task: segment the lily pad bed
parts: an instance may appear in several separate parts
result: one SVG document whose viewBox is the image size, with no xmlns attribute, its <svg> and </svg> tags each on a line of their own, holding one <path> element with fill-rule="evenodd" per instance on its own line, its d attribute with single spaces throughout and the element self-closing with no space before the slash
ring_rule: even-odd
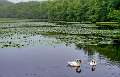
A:
<svg viewBox="0 0 120 77">
<path fill-rule="evenodd" d="M 20 23 L 0 23 L 0 45 L 1 49 L 3 47 L 24 47 L 38 45 L 37 42 L 40 42 L 41 35 L 47 37 L 45 36 L 49 37 L 58 39 L 58 40 L 63 42 L 67 44 L 74 44 L 91 45 L 108 44 L 113 44 L 114 39 L 116 39 L 116 37 L 119 41 L 120 37 L 120 31 L 119 27 L 118 29 L 110 30 L 112 29 L 103 30 L 99 30 L 95 24 L 79 24 L 61 25 L 57 25 L 53 23 L 43 22 L 22 22 Z M 32 42 L 35 41 L 34 43 Z M 34 39 L 35 38 L 37 39 Z"/>
</svg>

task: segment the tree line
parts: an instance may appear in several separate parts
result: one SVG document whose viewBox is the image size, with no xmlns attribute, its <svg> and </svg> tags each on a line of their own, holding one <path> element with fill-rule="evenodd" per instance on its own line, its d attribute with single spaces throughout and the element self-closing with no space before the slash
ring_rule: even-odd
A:
<svg viewBox="0 0 120 77">
<path fill-rule="evenodd" d="M 89 21 L 93 22 L 100 21 L 120 21 L 120 0 L 50 0 L 49 3 L 49 7 L 48 5 L 49 9 L 48 8 L 49 12 L 49 18 L 52 20 L 70 21 Z"/>
<path fill-rule="evenodd" d="M 93 22 L 100 21 L 115 21 L 120 22 L 120 0 L 47 0 L 49 1 L 33 2 L 24 2 L 15 4 L 11 3 L 10 4 L 9 6 L 7 3 L 7 7 L 5 4 L 5 6 L 0 4 L 0 18 L 4 17 L 13 18 L 25 18 L 48 19 L 52 21 L 69 21 L 80 22 L 89 21 Z"/>
<path fill-rule="evenodd" d="M 13 3 L 7 1 L 5 2 L 6 1 L 2 2 L 4 3 L 0 2 L 0 18 L 21 18 L 36 19 L 47 19 L 48 17 L 47 2 L 43 1 L 44 2 L 37 2 L 33 1 L 27 2 L 15 3 L 17 4 Z"/>
</svg>

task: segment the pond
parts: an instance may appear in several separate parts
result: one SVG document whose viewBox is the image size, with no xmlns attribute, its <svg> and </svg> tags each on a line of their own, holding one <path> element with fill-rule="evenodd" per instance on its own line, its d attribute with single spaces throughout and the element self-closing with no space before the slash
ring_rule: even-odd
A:
<svg viewBox="0 0 120 77">
<path fill-rule="evenodd" d="M 105 38 L 102 36 L 104 35 L 112 34 L 111 32 L 118 34 L 119 34 L 119 30 L 118 29 L 114 30 L 105 30 L 104 29 L 105 33 L 101 31 L 103 35 L 98 37 L 97 35 L 91 35 L 95 30 L 98 34 L 100 32 L 94 28 L 96 27 L 90 28 L 90 26 L 88 30 L 88 23 L 87 25 L 83 24 L 81 25 L 86 25 L 81 30 L 81 26 L 73 29 L 72 25 L 71 27 L 64 25 L 64 27 L 61 27 L 61 25 L 56 25 L 52 23 L 44 23 L 30 22 L 28 23 L 4 23 L 0 24 L 1 25 L 0 32 L 0 77 L 102 77 L 119 77 L 120 75 L 120 46 L 118 45 L 112 45 L 111 42 L 111 38 L 109 37 Z M 80 66 L 80 71 L 78 71 L 74 68 L 67 66 L 67 62 L 75 60 L 76 59 L 81 59 L 82 61 L 81 68 Z M 98 62 L 96 66 L 94 71 L 89 64 L 89 62 L 93 59 L 94 59 Z M 84 33 L 89 30 L 92 33 L 86 32 L 88 33 Z M 79 34 L 79 31 L 83 32 L 82 34 Z M 76 33 L 74 32 L 78 30 Z M 72 33 L 69 32 L 71 31 Z"/>
</svg>

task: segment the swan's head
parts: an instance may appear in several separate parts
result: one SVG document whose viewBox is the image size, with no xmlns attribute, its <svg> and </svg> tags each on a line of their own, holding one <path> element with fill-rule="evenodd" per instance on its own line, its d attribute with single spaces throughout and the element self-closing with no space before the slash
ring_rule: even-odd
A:
<svg viewBox="0 0 120 77">
<path fill-rule="evenodd" d="M 93 59 L 91 62 L 91 63 L 96 65 L 96 60 Z"/>
<path fill-rule="evenodd" d="M 97 61 L 93 59 L 92 60 L 93 63 Z"/>
<path fill-rule="evenodd" d="M 82 63 L 82 61 L 80 59 L 76 59 L 76 62 Z"/>
</svg>

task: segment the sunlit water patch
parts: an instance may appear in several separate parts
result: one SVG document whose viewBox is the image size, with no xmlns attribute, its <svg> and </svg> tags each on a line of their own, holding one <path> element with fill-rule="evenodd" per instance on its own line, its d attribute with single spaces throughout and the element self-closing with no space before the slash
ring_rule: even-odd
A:
<svg viewBox="0 0 120 77">
<path fill-rule="evenodd" d="M 50 46 L 54 46 L 58 44 L 62 44 L 61 41 L 51 37 L 50 38 L 46 36 L 40 35 L 34 35 L 30 34 L 32 35 L 28 34 L 27 35 L 21 34 L 15 34 L 9 37 L 7 35 L 6 37 L 0 38 L 0 47 L 3 48 L 12 48 L 10 47 L 14 48 L 18 47 L 16 48 L 27 47 L 38 47 L 42 45 L 44 46 L 49 45 Z"/>
</svg>

